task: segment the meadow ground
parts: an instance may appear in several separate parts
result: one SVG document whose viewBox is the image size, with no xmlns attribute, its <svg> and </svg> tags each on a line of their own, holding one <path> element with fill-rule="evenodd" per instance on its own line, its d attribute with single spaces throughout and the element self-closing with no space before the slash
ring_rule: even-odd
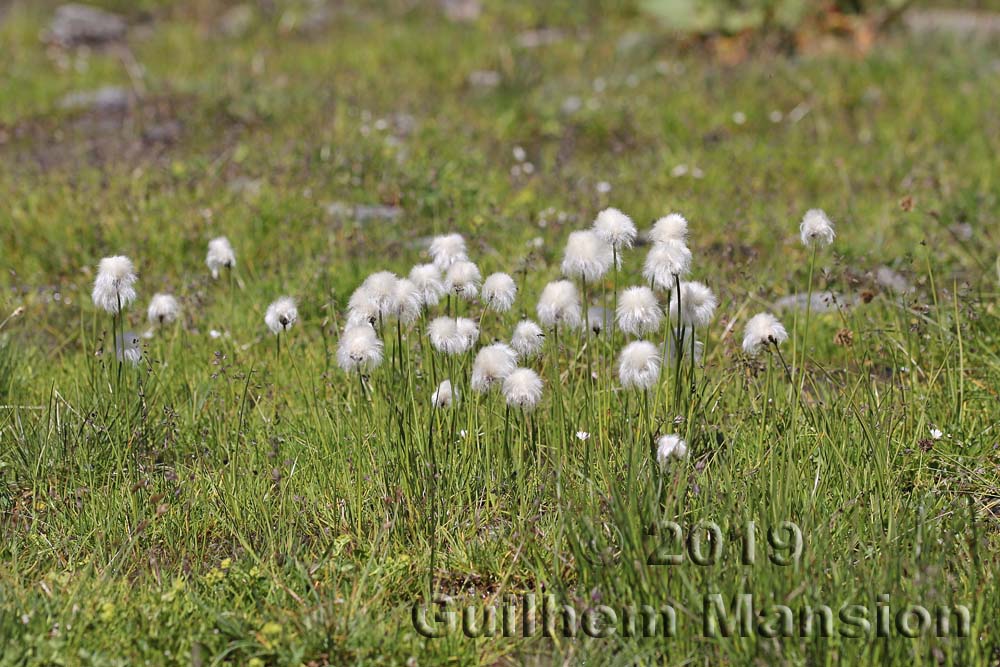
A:
<svg viewBox="0 0 1000 667">
<path fill-rule="evenodd" d="M 840 51 L 792 58 L 767 52 L 727 67 L 672 37 L 626 4 L 498 2 L 473 22 L 444 20 L 436 5 L 262 3 L 247 11 L 204 0 L 102 3 L 128 18 L 125 42 L 64 50 L 39 40 L 56 6 L 46 0 L 0 8 L 0 533 L 0 665 L 588 663 L 997 665 L 999 660 L 1000 314 L 998 307 L 1000 46 L 994 37 L 890 34 L 865 56 Z M 374 270 L 408 273 L 435 234 L 460 231 L 484 274 L 507 270 L 520 286 L 512 312 L 482 315 L 480 343 L 506 338 L 559 271 L 566 238 L 608 205 L 628 211 L 642 231 L 671 210 L 689 218 L 692 273 L 720 298 L 693 377 L 668 365 L 650 395 L 621 389 L 613 364 L 624 335 L 549 332 L 542 356 L 526 361 L 545 381 L 541 404 L 528 415 L 465 389 L 472 355 L 446 358 L 429 347 L 423 325 L 384 326 L 385 362 L 363 381 L 338 369 L 336 354 L 349 294 Z M 410 616 L 433 596 L 451 595 L 450 612 L 527 592 L 550 593 L 590 620 L 646 604 L 676 612 L 675 637 L 520 637 L 471 638 L 429 617 L 435 639 L 422 636 Z M 122 253 L 137 262 L 139 298 L 126 317 L 131 331 L 146 332 L 145 306 L 154 292 L 172 292 L 182 300 L 182 319 L 143 340 L 144 362 L 120 370 L 111 350 L 111 319 L 90 302 L 97 261 Z M 740 348 L 749 316 L 774 310 L 792 335 L 782 348 L 750 359 Z M 798 220 L 811 207 L 823 208 L 837 225 L 836 241 L 813 256 L 798 240 Z M 212 280 L 205 265 L 206 242 L 224 233 L 239 258 L 232 279 Z M 744 593 L 754 597 L 747 636 L 711 636 L 705 618 L 738 611 Z M 299 321 L 275 343 L 263 312 L 282 293 L 298 299 Z M 685 437 L 689 456 L 658 467 L 651 450 L 658 434 Z M 463 393 L 449 410 L 431 410 L 430 395 L 447 370 Z M 833 610 L 832 632 L 803 631 L 802 614 L 825 604 Z M 779 310 L 775 303 L 807 294 L 837 293 L 837 304 Z M 619 286 L 641 283 L 642 247 L 625 252 Z M 969 610 L 968 637 L 938 636 L 941 606 L 954 634 Z M 929 610 L 933 627 L 912 639 L 901 635 L 923 621 L 912 604 Z M 793 637 L 767 637 L 782 630 L 779 603 L 794 613 Z M 611 274 L 588 292 L 597 305 L 614 285 Z M 479 320 L 482 306 L 455 300 L 449 307 Z M 102 101 L 79 95 L 105 86 Z"/>
</svg>

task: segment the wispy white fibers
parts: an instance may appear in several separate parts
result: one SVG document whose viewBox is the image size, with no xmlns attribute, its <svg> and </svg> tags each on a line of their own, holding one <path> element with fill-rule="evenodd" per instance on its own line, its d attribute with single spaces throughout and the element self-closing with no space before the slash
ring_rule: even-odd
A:
<svg viewBox="0 0 1000 667">
<path fill-rule="evenodd" d="M 370 274 L 352 294 L 348 302 L 348 325 L 358 325 L 366 323 L 373 325 L 379 324 L 392 316 L 395 303 L 398 278 L 394 273 L 387 271 L 382 271 Z"/>
<path fill-rule="evenodd" d="M 117 314 L 119 310 L 119 304 L 123 308 L 131 304 L 136 299 L 136 292 L 134 286 L 137 278 L 132 260 L 125 256 L 104 257 L 99 263 L 97 275 L 92 292 L 92 298 L 95 305 L 108 313 Z"/>
<path fill-rule="evenodd" d="M 347 373 L 368 371 L 378 367 L 381 363 L 383 358 L 383 343 L 378 337 L 373 327 L 367 324 L 353 325 L 348 325 L 341 336 L 337 352 L 337 363 Z"/>
<path fill-rule="evenodd" d="M 809 248 L 814 245 L 823 246 L 827 246 L 831 244 L 835 237 L 835 232 L 833 224 L 828 217 L 825 212 L 819 209 L 811 209 L 806 212 L 800 225 L 800 234 L 802 243 Z"/>
<path fill-rule="evenodd" d="M 206 259 L 206 264 L 210 270 L 213 279 L 218 279 L 221 269 L 226 268 L 231 269 L 235 267 L 236 263 L 236 258 L 234 250 L 227 237 L 216 237 L 209 241 Z"/>
<path fill-rule="evenodd" d="M 437 389 L 433 392 L 431 400 L 432 404 L 437 408 L 446 408 L 451 407 L 457 392 L 454 391 L 450 380 L 444 380 L 439 385 Z"/>
<path fill-rule="evenodd" d="M 717 299 L 710 288 L 699 282 L 692 281 L 680 283 L 679 307 L 677 290 L 672 294 L 669 308 L 671 317 L 676 321 L 678 317 L 678 308 L 681 323 L 687 327 L 705 327 L 710 323 L 718 303 Z"/>
<path fill-rule="evenodd" d="M 265 314 L 265 322 L 267 326 L 273 334 L 277 335 L 290 328 L 298 320 L 298 313 L 296 303 L 294 299 L 286 296 L 278 299 L 269 305 Z"/>
<path fill-rule="evenodd" d="M 390 312 L 401 324 L 410 324 L 420 316 L 422 304 L 420 293 L 414 283 L 408 279 L 403 278 L 396 281 L 390 305 Z"/>
<path fill-rule="evenodd" d="M 645 286 L 629 287 L 623 291 L 618 300 L 617 319 L 620 330 L 627 334 L 641 336 L 659 330 L 663 314 L 656 297 L 652 290 Z"/>
<path fill-rule="evenodd" d="M 482 280 L 480 271 L 474 263 L 465 260 L 453 263 L 446 272 L 445 277 L 446 288 L 451 292 L 468 300 L 473 300 L 477 295 Z"/>
<path fill-rule="evenodd" d="M 521 359 L 531 358 L 540 352 L 544 342 L 544 334 L 541 328 L 534 322 L 530 320 L 523 320 L 517 324 L 511 339 L 511 346 L 517 353 Z"/>
<path fill-rule="evenodd" d="M 480 332 L 479 328 L 475 321 L 465 318 L 456 318 L 456 331 L 465 347 L 460 352 L 464 352 L 472 348 L 478 340 Z"/>
<path fill-rule="evenodd" d="M 632 248 L 637 235 L 637 229 L 631 218 L 618 209 L 609 207 L 599 212 L 593 223 L 593 231 L 600 239 L 620 252 L 624 248 Z"/>
<path fill-rule="evenodd" d="M 587 311 L 587 326 L 589 331 L 595 335 L 599 335 L 609 326 L 613 326 L 613 318 L 609 318 L 609 314 L 606 309 L 600 306 L 590 306 Z"/>
<path fill-rule="evenodd" d="M 133 365 L 138 365 L 142 358 L 142 353 L 141 342 L 139 336 L 133 332 L 124 332 L 124 347 L 121 339 L 116 341 L 116 354 L 117 360 L 127 362 Z"/>
<path fill-rule="evenodd" d="M 619 379 L 623 388 L 649 389 L 656 383 L 660 375 L 660 357 L 656 346 L 646 341 L 635 341 L 627 345 L 620 354 L 619 361 Z"/>
<path fill-rule="evenodd" d="M 160 326 L 172 323 L 176 320 L 180 313 L 180 305 L 177 299 L 170 294 L 158 293 L 152 297 L 147 312 L 148 319 L 151 324 Z"/>
<path fill-rule="evenodd" d="M 593 282 L 603 277 L 612 265 L 614 256 L 611 245 L 604 241 L 594 232 L 590 230 L 572 232 L 568 238 L 561 266 L 563 274 L 571 278 L 579 278 L 589 282 Z"/>
<path fill-rule="evenodd" d="M 692 258 L 692 254 L 683 241 L 675 240 L 668 240 L 663 242 L 655 243 L 647 255 L 643 270 L 643 276 L 656 287 L 669 290 L 673 288 L 675 283 L 675 277 L 683 277 L 689 272 Z"/>
<path fill-rule="evenodd" d="M 516 298 L 517 288 L 513 278 L 505 273 L 498 272 L 487 277 L 482 286 L 482 298 L 488 308 L 497 312 L 507 312 L 512 306 Z"/>
<path fill-rule="evenodd" d="M 671 459 L 681 459 L 686 458 L 688 451 L 687 443 L 678 435 L 672 434 L 661 436 L 657 441 L 656 459 L 661 468 L 666 468 Z"/>
<path fill-rule="evenodd" d="M 543 290 L 536 308 L 539 320 L 546 327 L 554 327 L 559 326 L 573 328 L 581 327 L 582 320 L 582 310 L 577 290 L 574 284 L 566 279 L 548 283 Z"/>
<path fill-rule="evenodd" d="M 503 382 L 502 390 L 508 405 L 526 410 L 530 410 L 537 406 L 542 396 L 543 385 L 542 381 L 535 371 L 525 368 L 518 368 L 509 374 Z"/>
<path fill-rule="evenodd" d="M 473 390 L 482 393 L 489 391 L 494 385 L 504 380 L 516 368 L 517 354 L 512 348 L 504 343 L 495 343 L 480 349 L 476 356 L 473 366 L 470 385 Z"/>
<path fill-rule="evenodd" d="M 762 347 L 769 344 L 779 345 L 789 338 L 787 332 L 783 325 L 770 313 L 760 313 L 751 318 L 747 323 L 742 348 L 747 354 L 754 355 L 758 354 Z"/>
<path fill-rule="evenodd" d="M 686 244 L 688 231 L 688 221 L 681 215 L 676 213 L 672 213 L 657 220 L 648 234 L 649 240 L 654 243 L 664 243 L 668 241 L 678 241 Z"/>
<path fill-rule="evenodd" d="M 469 350 L 475 343 L 478 338 L 478 328 L 474 322 L 465 318 L 454 319 L 447 317 L 438 317 L 431 321 L 428 327 L 428 336 L 435 350 L 450 355 L 461 354 Z"/>
<path fill-rule="evenodd" d="M 467 261 L 467 255 L 466 244 L 462 236 L 455 233 L 435 237 L 431 242 L 429 250 L 434 264 L 440 271 L 444 272 L 455 263 L 461 261 Z"/>
<path fill-rule="evenodd" d="M 423 306 L 427 307 L 437 305 L 441 297 L 446 292 L 440 271 L 434 264 L 421 264 L 413 267 L 410 272 L 409 277 L 418 290 Z"/>
</svg>

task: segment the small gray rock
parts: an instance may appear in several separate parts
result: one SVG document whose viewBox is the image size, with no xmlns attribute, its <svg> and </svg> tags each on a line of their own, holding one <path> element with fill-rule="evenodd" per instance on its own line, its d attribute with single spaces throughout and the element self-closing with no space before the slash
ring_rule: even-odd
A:
<svg viewBox="0 0 1000 667">
<path fill-rule="evenodd" d="M 124 112 L 132 104 L 132 96 L 126 88 L 117 86 L 105 86 L 94 90 L 73 92 L 64 96 L 60 102 L 60 108 L 74 110 L 86 109 L 104 113 L 117 112 Z"/>
<path fill-rule="evenodd" d="M 116 14 L 83 4 L 66 4 L 58 8 L 44 36 L 44 40 L 68 47 L 85 44 L 97 45 L 120 40 L 125 36 L 127 25 L 123 18 Z"/>
</svg>

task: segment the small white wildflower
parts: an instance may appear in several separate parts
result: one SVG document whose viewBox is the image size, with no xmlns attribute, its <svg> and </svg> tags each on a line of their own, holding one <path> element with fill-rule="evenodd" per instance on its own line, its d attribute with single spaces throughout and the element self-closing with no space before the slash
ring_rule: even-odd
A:
<svg viewBox="0 0 1000 667">
<path fill-rule="evenodd" d="M 565 280 L 549 282 L 543 290 L 537 305 L 537 312 L 540 322 L 547 327 L 565 326 L 572 329 L 580 327 L 582 323 L 582 311 L 576 287 L 572 282 Z"/>
<path fill-rule="evenodd" d="M 453 264 L 460 261 L 468 261 L 467 253 L 465 241 L 461 235 L 454 233 L 435 237 L 431 242 L 429 250 L 434 264 L 440 271 L 444 272 Z"/>
<path fill-rule="evenodd" d="M 619 296 L 617 314 L 616 312 L 619 329 L 626 334 L 641 336 L 658 330 L 662 319 L 663 313 L 655 295 L 652 290 L 645 286 L 629 287 Z"/>
<path fill-rule="evenodd" d="M 457 393 L 453 389 L 452 384 L 450 380 L 444 380 L 439 385 L 432 395 L 431 402 L 437 408 L 447 408 L 451 406 Z"/>
<path fill-rule="evenodd" d="M 599 212 L 593 223 L 593 230 L 599 238 L 620 252 L 624 248 L 632 248 L 637 235 L 637 229 L 631 218 L 621 211 L 615 208 L 610 207 Z"/>
<path fill-rule="evenodd" d="M 92 298 L 95 305 L 109 313 L 115 314 L 119 313 L 119 307 L 123 308 L 131 304 L 137 296 L 134 287 L 137 278 L 132 260 L 125 256 L 104 257 L 100 262 L 92 293 Z"/>
<path fill-rule="evenodd" d="M 147 315 L 150 323 L 156 325 L 162 326 L 174 322 L 180 314 L 180 305 L 177 299 L 172 295 L 161 293 L 157 293 L 152 298 L 148 307 Z"/>
<path fill-rule="evenodd" d="M 281 297 L 269 305 L 265 314 L 265 323 L 272 333 L 277 335 L 290 328 L 297 321 L 298 315 L 296 303 L 291 297 Z"/>
<path fill-rule="evenodd" d="M 593 282 L 603 277 L 611 266 L 613 259 L 612 247 L 598 236 L 595 232 L 588 230 L 572 232 L 568 238 L 561 267 L 564 275 L 571 278 L 579 278 L 589 282 Z"/>
<path fill-rule="evenodd" d="M 656 456 L 657 462 L 661 468 L 665 468 L 669 463 L 671 458 L 681 459 L 686 458 L 688 452 L 687 443 L 679 435 L 674 434 L 661 436 L 658 440 L 657 445 Z"/>
<path fill-rule="evenodd" d="M 517 356 L 514 350 L 504 343 L 495 343 L 482 348 L 476 356 L 472 371 L 470 385 L 473 390 L 482 393 L 489 391 L 493 386 L 506 378 L 516 367 Z"/>
<path fill-rule="evenodd" d="M 587 441 L 590 437 L 590 433 L 583 431 L 576 431 L 576 438 L 581 441 Z"/>
<path fill-rule="evenodd" d="M 396 281 L 390 304 L 390 310 L 392 314 L 401 324 L 410 324 L 420 316 L 422 300 L 419 291 L 411 280 L 403 278 Z"/>
<path fill-rule="evenodd" d="M 530 320 L 523 320 L 517 324 L 511 339 L 511 346 L 518 354 L 521 359 L 531 358 L 540 352 L 544 342 L 544 334 L 541 328 L 534 322 Z"/>
<path fill-rule="evenodd" d="M 668 240 L 663 242 L 655 243 L 648 253 L 643 270 L 643 276 L 657 288 L 671 290 L 675 285 L 676 279 L 684 276 L 689 272 L 692 256 L 690 251 L 682 241 L 676 240 Z"/>
<path fill-rule="evenodd" d="M 747 354 L 756 355 L 763 346 L 772 343 L 777 346 L 787 340 L 788 336 L 787 332 L 783 325 L 770 313 L 760 313 L 752 318 L 747 322 L 742 348 Z"/>
<path fill-rule="evenodd" d="M 657 220 L 654 224 L 648 235 L 650 241 L 656 243 L 664 243 L 668 241 L 679 241 L 686 244 L 688 232 L 688 221 L 681 215 L 677 213 L 672 213 Z"/>
<path fill-rule="evenodd" d="M 223 267 L 230 269 L 234 268 L 236 264 L 236 260 L 235 253 L 227 237 L 222 236 L 213 239 L 209 241 L 206 259 L 206 264 L 210 270 L 213 279 L 218 279 L 220 271 Z"/>
<path fill-rule="evenodd" d="M 679 296 L 676 290 L 672 293 L 669 308 L 671 317 L 676 321 L 678 317 L 678 307 L 680 319 L 683 325 L 690 327 L 705 327 L 710 323 L 718 303 L 710 288 L 699 282 L 681 282 Z"/>
<path fill-rule="evenodd" d="M 482 286 L 482 298 L 488 308 L 497 312 L 507 312 L 512 306 L 516 298 L 517 288 L 513 278 L 505 273 L 495 273 L 486 278 Z"/>
<path fill-rule="evenodd" d="M 410 272 L 409 279 L 416 287 L 420 295 L 422 305 L 427 306 L 432 306 L 437 305 L 445 290 L 440 271 L 434 264 L 421 264 L 413 267 Z"/>
<path fill-rule="evenodd" d="M 650 389 L 656 382 L 660 375 L 660 358 L 656 346 L 646 341 L 635 341 L 627 345 L 620 354 L 619 361 L 619 378 L 621 385 L 626 388 Z"/>
<path fill-rule="evenodd" d="M 825 212 L 819 209 L 810 209 L 804 216 L 800 225 L 800 234 L 802 243 L 808 247 L 812 246 L 816 244 L 820 246 L 828 246 L 833 242 L 835 235 L 833 224 L 827 216 Z"/>
<path fill-rule="evenodd" d="M 939 440 L 943 437 L 943 433 L 940 429 L 936 428 L 931 428 L 930 432 L 931 436 L 934 440 Z"/>
<path fill-rule="evenodd" d="M 341 336 L 337 352 L 337 362 L 341 369 L 349 373 L 356 371 L 360 372 L 374 369 L 381 364 L 383 357 L 383 344 L 372 327 L 366 323 L 347 327 Z"/>
<path fill-rule="evenodd" d="M 124 342 L 120 339 L 116 339 L 116 356 L 118 361 L 123 362 L 127 362 L 133 365 L 138 365 L 142 358 L 142 350 L 140 337 L 134 332 L 129 331 L 124 333 Z"/>
<path fill-rule="evenodd" d="M 503 392 L 508 405 L 515 406 L 527 411 L 536 407 L 542 397 L 543 383 L 535 371 L 525 368 L 518 368 L 509 374 L 503 382 Z"/>
<path fill-rule="evenodd" d="M 480 271 L 474 263 L 463 260 L 454 262 L 447 270 L 445 278 L 445 283 L 448 290 L 468 300 L 473 300 L 477 295 L 482 280 Z"/>
</svg>

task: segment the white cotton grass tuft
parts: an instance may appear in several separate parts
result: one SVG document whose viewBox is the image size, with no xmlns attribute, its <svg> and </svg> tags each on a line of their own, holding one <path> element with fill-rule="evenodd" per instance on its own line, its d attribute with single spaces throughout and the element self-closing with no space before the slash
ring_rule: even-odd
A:
<svg viewBox="0 0 1000 667">
<path fill-rule="evenodd" d="M 161 293 L 157 293 L 152 298 L 148 307 L 147 314 L 149 322 L 155 326 L 161 326 L 169 324 L 175 321 L 178 317 L 180 313 L 180 303 L 175 297 L 169 294 Z"/>
<path fill-rule="evenodd" d="M 137 277 L 132 261 L 126 256 L 104 257 L 98 264 L 98 270 L 92 292 L 92 299 L 95 305 L 108 313 L 117 314 L 120 308 L 128 306 L 135 300 L 137 295 L 134 287 Z"/>
<path fill-rule="evenodd" d="M 423 306 L 427 307 L 437 305 L 445 292 L 445 289 L 440 270 L 433 264 L 421 264 L 413 267 L 410 272 L 409 279 L 417 288 Z"/>
<path fill-rule="evenodd" d="M 590 332 L 595 335 L 599 335 L 609 326 L 613 326 L 613 318 L 609 319 L 609 314 L 607 310 L 600 306 L 590 306 L 587 311 L 587 327 Z"/>
<path fill-rule="evenodd" d="M 563 274 L 570 278 L 578 278 L 588 282 L 597 281 L 605 275 L 613 262 L 614 255 L 611 246 L 591 230 L 573 231 L 568 238 L 561 266 Z"/>
<path fill-rule="evenodd" d="M 341 369 L 348 373 L 368 371 L 378 367 L 383 359 L 383 343 L 378 337 L 373 327 L 368 324 L 348 325 L 341 335 L 337 351 L 337 362 Z"/>
<path fill-rule="evenodd" d="M 278 299 L 269 305 L 265 314 L 265 322 L 267 326 L 273 334 L 277 335 L 292 327 L 298 319 L 298 312 L 296 303 L 293 298 L 285 296 Z"/>
<path fill-rule="evenodd" d="M 142 350 L 140 337 L 134 332 L 129 331 L 124 333 L 123 341 L 120 339 L 116 340 L 116 357 L 119 362 L 127 362 L 133 365 L 138 365 L 142 358 Z M 121 344 L 124 340 L 124 345 Z"/>
<path fill-rule="evenodd" d="M 530 320 L 522 320 L 515 327 L 511 340 L 511 346 L 517 353 L 520 359 L 525 359 L 533 357 L 540 353 L 544 342 L 544 334 L 541 328 L 534 322 Z"/>
<path fill-rule="evenodd" d="M 348 302 L 348 325 L 358 325 L 366 323 L 373 325 L 380 324 L 393 315 L 396 304 L 398 278 L 394 273 L 387 271 L 379 271 L 368 276 L 352 294 Z"/>
<path fill-rule="evenodd" d="M 482 279 L 480 271 L 474 263 L 463 260 L 453 263 L 447 270 L 445 276 L 446 289 L 451 292 L 468 300 L 473 300 L 477 296 Z"/>
<path fill-rule="evenodd" d="M 677 213 L 672 213 L 657 220 L 648 234 L 649 240 L 654 243 L 664 243 L 668 241 L 678 241 L 686 244 L 688 232 L 688 221 L 681 215 Z"/>
<path fill-rule="evenodd" d="M 701 282 L 692 281 L 680 283 L 679 307 L 677 290 L 672 293 L 669 308 L 670 316 L 676 321 L 678 317 L 678 308 L 681 323 L 687 327 L 705 327 L 710 323 L 719 302 L 711 290 Z"/>
<path fill-rule="evenodd" d="M 468 260 L 465 239 L 459 234 L 454 233 L 435 237 L 431 241 L 429 249 L 434 265 L 441 271 L 445 272 L 456 262 Z"/>
<path fill-rule="evenodd" d="M 621 211 L 613 207 L 609 207 L 599 212 L 594 221 L 593 226 L 594 233 L 602 240 L 620 253 L 621 249 L 633 247 L 637 234 L 637 229 L 631 218 Z"/>
<path fill-rule="evenodd" d="M 643 286 L 637 286 L 625 289 L 618 298 L 618 306 L 616 314 L 619 329 L 624 333 L 640 337 L 658 330 L 663 316 L 663 312 L 654 293 L 650 288 Z"/>
<path fill-rule="evenodd" d="M 657 441 L 656 457 L 658 465 L 662 468 L 666 468 L 671 459 L 683 459 L 687 457 L 688 451 L 687 443 L 678 434 L 662 435 Z"/>
<path fill-rule="evenodd" d="M 657 288 L 671 290 L 675 285 L 675 280 L 684 276 L 690 271 L 692 256 L 691 252 L 682 240 L 668 240 L 663 242 L 654 244 L 647 255 L 643 270 L 643 276 Z"/>
<path fill-rule="evenodd" d="M 438 387 L 433 393 L 431 399 L 432 405 L 437 408 L 450 408 L 457 396 L 457 391 L 454 390 L 451 381 L 446 379 L 441 382 Z"/>
<path fill-rule="evenodd" d="M 474 361 L 471 376 L 470 385 L 473 390 L 480 393 L 485 393 L 498 383 L 502 382 L 516 368 L 517 354 L 511 347 L 504 343 L 494 343 L 479 350 Z"/>
<path fill-rule="evenodd" d="M 825 212 L 820 209 L 811 209 L 806 212 L 800 225 L 800 235 L 802 243 L 808 247 L 817 246 L 827 246 L 833 243 L 836 234 L 833 224 Z"/>
<path fill-rule="evenodd" d="M 428 327 L 428 336 L 435 350 L 450 355 L 461 354 L 469 350 L 478 339 L 479 331 L 476 323 L 466 318 L 455 319 L 447 317 L 438 317 L 431 321 Z"/>
<path fill-rule="evenodd" d="M 541 399 L 543 390 L 543 382 L 536 372 L 527 368 L 517 368 L 507 376 L 503 382 L 502 390 L 508 406 L 517 407 L 527 411 L 535 408 Z"/>
<path fill-rule="evenodd" d="M 206 260 L 206 264 L 210 270 L 213 279 L 218 279 L 222 268 L 233 269 L 236 264 L 236 258 L 235 253 L 231 244 L 227 237 L 223 236 L 209 240 Z"/>
<path fill-rule="evenodd" d="M 656 383 L 660 375 L 661 360 L 656 346 L 647 341 L 635 341 L 627 345 L 620 354 L 618 370 L 620 383 L 626 389 L 632 388 L 648 390 Z"/>
<path fill-rule="evenodd" d="M 396 281 L 390 304 L 390 313 L 402 324 L 410 324 L 419 317 L 422 309 L 422 300 L 419 291 L 413 282 L 405 278 L 401 278 Z"/>
<path fill-rule="evenodd" d="M 508 312 L 516 299 L 517 287 L 512 277 L 506 273 L 498 272 L 487 277 L 482 285 L 481 296 L 487 308 L 497 312 Z"/>
<path fill-rule="evenodd" d="M 562 326 L 575 329 L 580 327 L 582 323 L 582 310 L 576 286 L 568 280 L 560 280 L 548 283 L 540 295 L 536 310 L 540 321 L 546 327 L 553 327 Z"/>
<path fill-rule="evenodd" d="M 779 345 L 789 338 L 785 328 L 771 313 L 760 313 L 751 318 L 747 323 L 742 347 L 745 353 L 752 355 L 758 354 L 761 348 L 769 344 Z"/>
<path fill-rule="evenodd" d="M 468 318 L 460 318 L 456 318 L 456 332 L 461 342 L 464 347 L 459 351 L 464 353 L 475 346 L 480 334 L 480 330 L 476 322 Z"/>
</svg>

